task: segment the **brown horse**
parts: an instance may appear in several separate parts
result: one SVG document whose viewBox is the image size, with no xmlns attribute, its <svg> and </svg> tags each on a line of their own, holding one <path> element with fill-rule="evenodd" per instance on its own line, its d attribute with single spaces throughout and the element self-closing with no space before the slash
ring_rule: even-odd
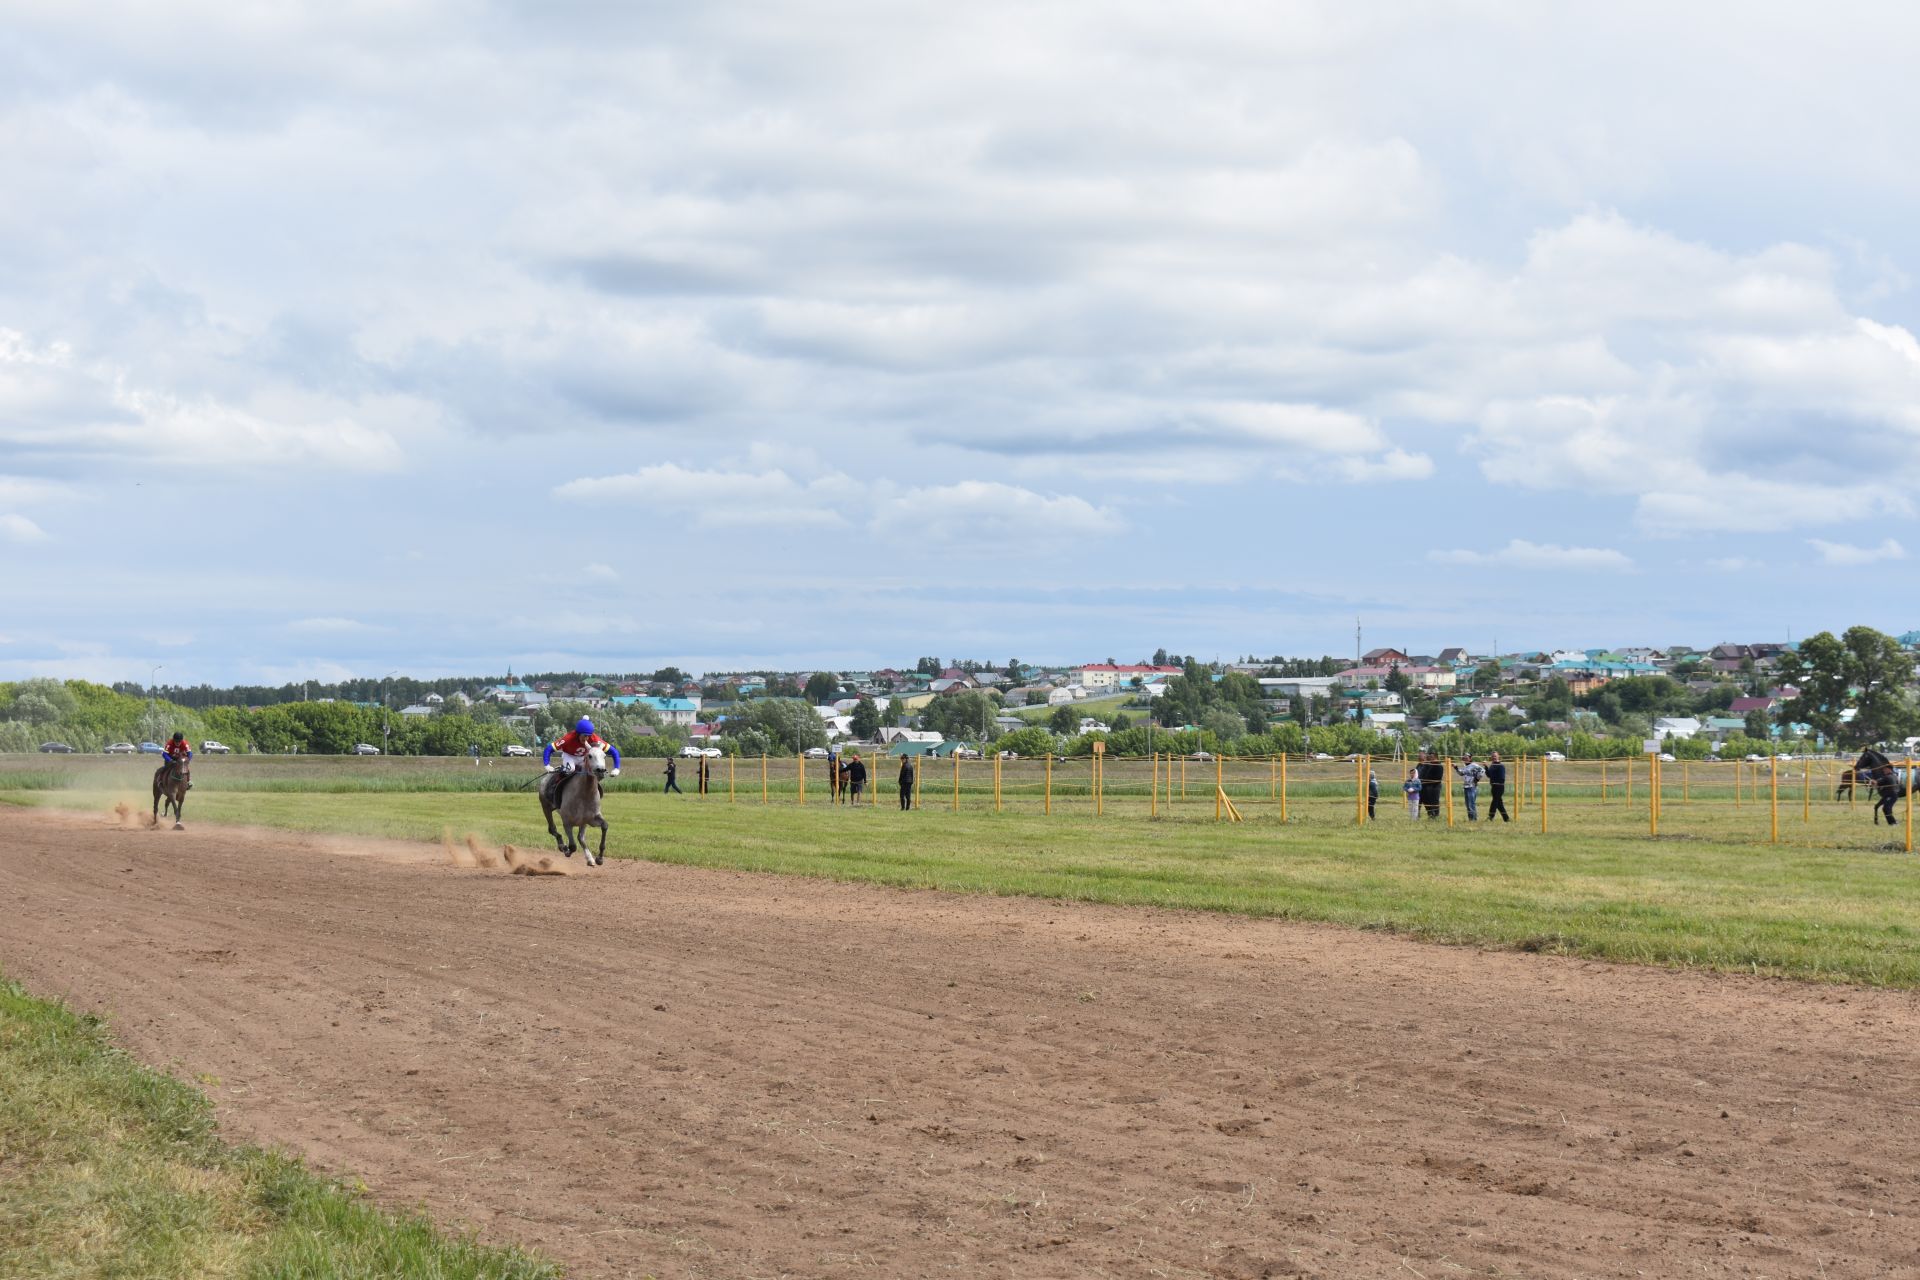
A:
<svg viewBox="0 0 1920 1280">
<path fill-rule="evenodd" d="M 184 830 L 182 821 L 184 801 L 191 786 L 190 767 L 186 762 L 169 759 L 155 771 L 152 785 L 153 807 L 150 825 L 159 826 L 162 801 L 174 818 L 174 830 Z"/>
<path fill-rule="evenodd" d="M 603 864 L 608 825 L 601 813 L 602 781 L 608 768 L 604 748 L 593 746 L 588 748 L 588 768 L 571 773 L 557 772 L 544 780 L 539 788 L 539 795 L 549 832 L 555 838 L 557 850 L 570 857 L 577 849 L 584 853 L 588 866 Z M 592 826 L 600 830 L 598 852 L 589 847 L 585 833 Z M 565 836 L 555 829 L 554 815 L 558 811 Z"/>
</svg>

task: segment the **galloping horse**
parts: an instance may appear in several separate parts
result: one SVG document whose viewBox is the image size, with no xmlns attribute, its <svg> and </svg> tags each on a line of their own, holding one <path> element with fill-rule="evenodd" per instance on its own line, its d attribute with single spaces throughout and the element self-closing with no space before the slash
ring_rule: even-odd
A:
<svg viewBox="0 0 1920 1280">
<path fill-rule="evenodd" d="M 153 807 L 151 824 L 157 827 L 160 820 L 160 812 L 163 800 L 175 820 L 173 830 L 184 830 L 182 822 L 184 800 L 191 785 L 190 768 L 185 762 L 168 759 L 155 772 L 152 785 Z"/>
<path fill-rule="evenodd" d="M 549 832 L 555 838 L 557 850 L 570 857 L 577 849 L 585 854 L 587 865 L 592 866 L 603 864 L 608 825 L 601 814 L 602 780 L 608 771 L 605 749 L 596 745 L 588 748 L 588 768 L 570 773 L 558 772 L 542 781 L 539 795 Z M 601 833 L 597 852 L 588 846 L 585 830 L 596 826 Z M 554 815 L 558 811 L 565 836 L 555 829 Z"/>
</svg>

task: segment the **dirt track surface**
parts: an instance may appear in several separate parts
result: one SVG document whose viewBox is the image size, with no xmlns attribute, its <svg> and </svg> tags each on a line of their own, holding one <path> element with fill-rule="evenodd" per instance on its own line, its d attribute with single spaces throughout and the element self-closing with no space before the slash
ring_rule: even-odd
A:
<svg viewBox="0 0 1920 1280">
<path fill-rule="evenodd" d="M 110 1014 L 118 1037 L 144 1060 L 206 1078 L 231 1132 L 294 1149 L 333 1172 L 363 1176 L 383 1198 L 548 1251 L 587 1276 L 1910 1276 L 1920 1272 L 1920 1013 L 1913 995 L 1698 976 L 1409 943 L 1388 937 L 1233 918 L 962 897 L 628 863 L 562 878 L 527 878 L 448 865 L 434 847 L 360 847 L 200 825 L 182 833 L 111 830 L 105 820 L 0 809 L 0 965 L 34 991 Z"/>
</svg>

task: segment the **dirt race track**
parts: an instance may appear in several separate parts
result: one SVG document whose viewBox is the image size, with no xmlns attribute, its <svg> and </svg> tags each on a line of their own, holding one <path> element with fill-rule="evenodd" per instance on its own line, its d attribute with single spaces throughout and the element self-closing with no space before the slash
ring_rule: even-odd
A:
<svg viewBox="0 0 1920 1280">
<path fill-rule="evenodd" d="M 1229 918 L 942 895 L 630 863 L 549 879 L 450 865 L 435 847 L 350 845 L 200 825 L 182 833 L 114 829 L 105 819 L 0 809 L 0 965 L 34 991 L 111 1014 L 119 1039 L 146 1061 L 206 1078 L 230 1129 L 365 1179 L 383 1197 L 561 1257 L 583 1276 L 1912 1276 L 1920 1273 L 1920 1006 L 1913 995 L 1664 972 L 1411 943 L 1373 934 Z"/>
</svg>

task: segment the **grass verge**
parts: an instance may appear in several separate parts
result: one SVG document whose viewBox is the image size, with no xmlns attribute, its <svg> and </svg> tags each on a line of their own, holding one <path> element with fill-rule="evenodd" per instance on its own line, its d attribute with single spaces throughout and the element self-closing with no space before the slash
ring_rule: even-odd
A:
<svg viewBox="0 0 1920 1280">
<path fill-rule="evenodd" d="M 53 1280 L 233 1277 L 249 1280 L 390 1280 L 394 1277 L 432 1277 L 436 1280 L 555 1280 L 559 1269 L 519 1251 L 440 1232 L 421 1216 L 384 1212 L 351 1189 L 313 1173 L 289 1156 L 221 1142 L 209 1101 L 194 1088 L 138 1064 L 111 1044 L 100 1021 L 28 995 L 16 983 L 0 980 L 0 1276 Z"/>
</svg>

